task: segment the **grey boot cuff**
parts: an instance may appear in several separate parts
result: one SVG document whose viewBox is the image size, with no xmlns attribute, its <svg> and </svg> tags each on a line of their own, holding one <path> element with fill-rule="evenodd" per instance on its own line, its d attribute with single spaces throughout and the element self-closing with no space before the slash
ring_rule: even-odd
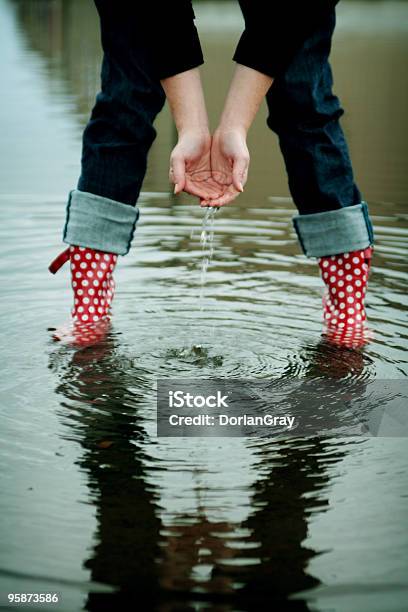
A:
<svg viewBox="0 0 408 612">
<path fill-rule="evenodd" d="M 300 244 L 305 255 L 309 257 L 320 257 L 354 251 L 366 248 L 372 244 L 374 239 L 373 231 L 366 202 L 331 211 L 295 216 L 293 222 Z"/>
<path fill-rule="evenodd" d="M 82 246 L 120 255 L 126 255 L 130 248 L 139 214 L 138 208 L 114 200 L 74 189 L 70 194 L 66 211 L 66 221 L 63 233 L 63 241 L 68 244 Z"/>
</svg>

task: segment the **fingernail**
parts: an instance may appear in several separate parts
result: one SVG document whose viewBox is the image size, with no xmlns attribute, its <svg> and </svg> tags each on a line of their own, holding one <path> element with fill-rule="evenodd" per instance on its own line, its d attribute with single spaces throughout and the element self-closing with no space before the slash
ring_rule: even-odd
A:
<svg viewBox="0 0 408 612">
<path fill-rule="evenodd" d="M 178 186 L 177 182 L 174 187 L 174 194 L 177 194 Z"/>
<path fill-rule="evenodd" d="M 239 183 L 239 190 L 241 193 L 245 190 L 244 189 L 241 183 Z"/>
</svg>

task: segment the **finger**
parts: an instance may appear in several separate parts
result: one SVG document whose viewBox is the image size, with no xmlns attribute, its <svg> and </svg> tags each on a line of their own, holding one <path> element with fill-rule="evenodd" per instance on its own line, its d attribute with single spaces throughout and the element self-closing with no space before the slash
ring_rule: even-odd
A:
<svg viewBox="0 0 408 612">
<path fill-rule="evenodd" d="M 212 200 L 208 198 L 203 198 L 201 199 L 200 200 L 200 207 L 211 207 L 214 200 Z"/>
<path fill-rule="evenodd" d="M 249 157 L 240 157 L 234 161 L 233 169 L 232 174 L 232 179 L 233 185 L 238 192 L 243 192 L 243 186 L 246 182 L 247 178 L 249 162 Z"/>
<path fill-rule="evenodd" d="M 230 190 L 227 192 L 222 196 L 218 198 L 211 200 L 208 201 L 206 205 L 210 207 L 220 207 L 228 204 L 234 200 L 239 194 L 236 190 Z"/>
<path fill-rule="evenodd" d="M 185 160 L 179 156 L 173 155 L 170 160 L 170 168 L 169 177 L 170 181 L 175 185 L 174 192 L 176 194 L 180 193 L 184 189 L 185 185 Z"/>
</svg>

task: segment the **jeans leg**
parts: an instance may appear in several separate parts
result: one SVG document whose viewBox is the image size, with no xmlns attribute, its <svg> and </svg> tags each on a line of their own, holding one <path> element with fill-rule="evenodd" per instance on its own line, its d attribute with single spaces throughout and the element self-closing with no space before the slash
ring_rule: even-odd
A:
<svg viewBox="0 0 408 612">
<path fill-rule="evenodd" d="M 323 256 L 367 247 L 374 240 L 366 204 L 362 202 L 360 193 L 355 183 L 347 145 L 339 120 L 343 113 L 339 100 L 332 92 L 333 79 L 329 59 L 332 36 L 335 25 L 335 9 L 322 15 L 313 32 L 297 53 L 285 73 L 276 79 L 267 95 L 269 113 L 267 124 L 277 134 L 287 170 L 290 190 L 299 214 L 293 221 L 304 252 L 311 256 Z"/>
<path fill-rule="evenodd" d="M 142 34 L 137 35 L 142 25 L 138 17 L 136 3 L 113 3 L 107 0 L 94 0 L 100 15 L 102 43 L 104 53 L 101 75 L 101 91 L 98 95 L 90 119 L 83 136 L 82 167 L 77 189 L 71 193 L 67 209 L 67 220 L 64 230 L 64 242 L 122 254 L 128 252 L 139 213 L 136 204 L 146 171 L 147 155 L 156 135 L 153 123 L 165 100 L 164 92 L 155 74 Z"/>
</svg>

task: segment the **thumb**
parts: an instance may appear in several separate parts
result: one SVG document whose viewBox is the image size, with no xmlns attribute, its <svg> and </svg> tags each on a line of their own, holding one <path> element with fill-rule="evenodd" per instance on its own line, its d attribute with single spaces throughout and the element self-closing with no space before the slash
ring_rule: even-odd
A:
<svg viewBox="0 0 408 612">
<path fill-rule="evenodd" d="M 233 185 L 238 192 L 243 192 L 243 186 L 245 185 L 247 178 L 249 162 L 249 157 L 241 157 L 234 160 L 232 172 L 232 179 Z"/>
<path fill-rule="evenodd" d="M 178 155 L 173 155 L 170 160 L 170 171 L 169 175 L 170 181 L 175 185 L 174 192 L 176 194 L 180 193 L 184 189 L 185 185 L 185 162 L 184 158 Z"/>
</svg>

